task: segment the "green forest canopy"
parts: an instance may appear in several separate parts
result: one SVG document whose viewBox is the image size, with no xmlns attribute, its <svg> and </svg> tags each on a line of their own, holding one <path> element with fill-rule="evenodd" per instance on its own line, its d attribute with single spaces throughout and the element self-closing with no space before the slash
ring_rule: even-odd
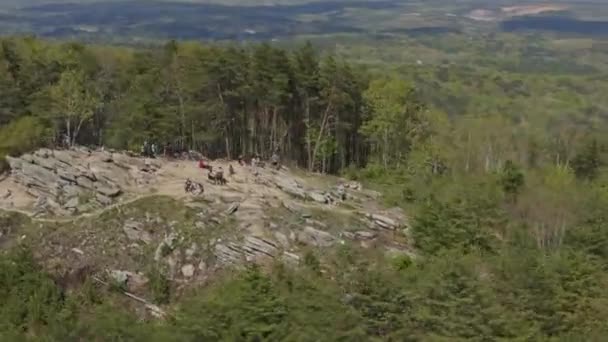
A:
<svg viewBox="0 0 608 342">
<path fill-rule="evenodd" d="M 146 139 L 183 148 L 198 149 L 211 156 L 234 157 L 239 154 L 260 153 L 266 157 L 277 146 L 284 158 L 312 170 L 346 174 L 384 192 L 387 203 L 404 207 L 411 216 L 411 237 L 420 258 L 391 260 L 347 246 L 322 257 L 312 251 L 303 267 L 294 272 L 278 264 L 269 274 L 255 269 L 218 278 L 213 284 L 183 298 L 171 298 L 175 316 L 167 322 L 136 322 L 135 317 L 118 309 L 113 296 L 83 285 L 79 292 L 68 295 L 24 252 L 14 251 L 0 258 L 0 298 L 11 298 L 0 310 L 0 339 L 13 340 L 27 336 L 60 341 L 89 337 L 104 340 L 161 340 L 170 336 L 175 340 L 508 340 L 598 340 L 606 334 L 608 238 L 606 155 L 606 82 L 598 75 L 516 73 L 487 67 L 476 69 L 447 65 L 406 66 L 394 69 L 368 71 L 353 62 L 315 50 L 310 44 L 288 51 L 265 44 L 248 47 L 223 46 L 194 43 L 170 43 L 162 48 L 134 49 L 64 43 L 51 43 L 30 38 L 5 38 L 0 41 L 0 151 L 14 155 L 42 146 L 53 146 L 67 135 L 71 143 L 135 149 Z"/>
</svg>

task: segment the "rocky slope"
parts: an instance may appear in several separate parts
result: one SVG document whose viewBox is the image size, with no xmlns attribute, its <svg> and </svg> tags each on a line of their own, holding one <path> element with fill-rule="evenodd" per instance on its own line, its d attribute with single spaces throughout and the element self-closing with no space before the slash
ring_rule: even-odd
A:
<svg viewBox="0 0 608 342">
<path fill-rule="evenodd" d="M 16 158 L 8 158 L 12 171 L 0 184 L 2 213 L 0 217 L 0 249 L 19 243 L 28 243 L 47 267 L 68 282 L 84 271 L 123 283 L 132 292 L 146 296 L 149 269 L 159 269 L 178 287 L 204 282 L 217 271 L 231 267 L 240 267 L 251 262 L 262 264 L 279 260 L 291 265 L 298 265 L 307 251 L 322 251 L 337 245 L 351 245 L 357 248 L 379 250 L 388 253 L 410 254 L 407 237 L 408 226 L 405 215 L 398 209 L 387 209 L 380 206 L 378 193 L 364 189 L 360 184 L 330 177 L 244 166 L 232 163 L 235 173 L 227 176 L 227 185 L 212 184 L 193 161 L 157 159 L 147 160 L 119 153 L 75 149 L 68 151 L 42 150 Z M 204 185 L 204 193 L 199 195 L 185 194 L 184 182 L 187 177 Z M 230 162 L 214 160 L 213 165 L 228 170 Z"/>
</svg>

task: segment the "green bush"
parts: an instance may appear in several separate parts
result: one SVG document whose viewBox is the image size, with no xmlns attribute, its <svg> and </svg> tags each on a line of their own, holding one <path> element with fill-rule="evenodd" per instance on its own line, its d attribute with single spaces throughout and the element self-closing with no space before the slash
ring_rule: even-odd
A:
<svg viewBox="0 0 608 342">
<path fill-rule="evenodd" d="M 49 130 L 43 124 L 41 120 L 30 116 L 26 116 L 11 122 L 0 129 L 0 171 L 8 166 L 3 156 L 9 155 L 14 156 L 29 152 L 48 143 Z"/>
</svg>

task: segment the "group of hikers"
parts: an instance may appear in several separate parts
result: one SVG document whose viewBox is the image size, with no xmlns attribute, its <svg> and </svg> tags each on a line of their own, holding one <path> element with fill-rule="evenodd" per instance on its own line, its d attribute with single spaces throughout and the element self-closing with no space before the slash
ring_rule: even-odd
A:
<svg viewBox="0 0 608 342">
<path fill-rule="evenodd" d="M 157 155 L 159 151 L 158 150 L 158 145 L 155 143 L 151 143 L 146 140 L 142 145 L 141 148 L 141 154 L 143 157 L 150 158 L 155 158 Z"/>
<path fill-rule="evenodd" d="M 224 176 L 224 171 L 222 167 L 214 168 L 204 157 L 198 160 L 198 168 L 208 171 L 208 180 L 217 185 L 224 185 L 228 182 Z M 265 163 L 262 160 L 259 155 L 256 154 L 247 159 L 241 155 L 237 160 L 240 166 L 264 167 Z M 189 179 L 186 179 L 185 190 L 188 193 L 202 193 L 204 190 L 200 183 L 196 183 Z M 280 159 L 278 155 L 278 151 L 275 151 L 271 157 L 270 161 L 273 168 L 279 169 L 281 168 Z M 229 165 L 229 172 L 230 176 L 234 175 L 235 171 L 232 165 Z"/>
<path fill-rule="evenodd" d="M 241 154 L 238 158 L 238 163 L 242 166 L 249 165 L 255 167 L 264 167 L 265 163 L 258 154 L 254 154 L 251 158 L 247 159 Z M 275 150 L 272 155 L 270 159 L 271 164 L 273 168 L 277 169 L 281 169 L 280 158 L 277 150 Z"/>
</svg>

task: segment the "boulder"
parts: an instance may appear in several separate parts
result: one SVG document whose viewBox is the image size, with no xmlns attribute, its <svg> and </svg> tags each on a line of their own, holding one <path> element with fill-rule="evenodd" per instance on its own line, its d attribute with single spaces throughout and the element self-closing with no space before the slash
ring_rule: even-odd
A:
<svg viewBox="0 0 608 342">
<path fill-rule="evenodd" d="M 290 241 L 288 237 L 284 234 L 278 231 L 276 231 L 275 233 L 274 231 L 274 236 L 277 241 L 283 248 L 287 248 L 290 247 Z"/>
<path fill-rule="evenodd" d="M 295 265 L 299 264 L 300 260 L 300 256 L 299 256 L 296 254 L 285 251 L 282 256 L 281 259 L 288 264 Z"/>
<path fill-rule="evenodd" d="M 95 196 L 96 200 L 101 204 L 105 206 L 111 205 L 113 202 L 113 200 L 109 197 L 106 196 L 102 194 L 97 193 Z"/>
<path fill-rule="evenodd" d="M 185 250 L 185 255 L 187 260 L 188 260 L 192 259 L 197 252 L 198 250 L 198 246 L 196 243 L 192 243 L 191 247 Z"/>
<path fill-rule="evenodd" d="M 143 228 L 143 224 L 133 221 L 129 221 L 123 225 L 123 230 L 129 239 L 135 241 L 142 241 L 149 244 L 152 240 L 152 236 Z"/>
<path fill-rule="evenodd" d="M 350 189 L 354 190 L 361 191 L 363 187 L 362 187 L 361 183 L 355 181 L 351 181 L 344 184 L 344 187 Z"/>
<path fill-rule="evenodd" d="M 195 273 L 195 267 L 191 264 L 187 264 L 181 267 L 181 272 L 184 277 L 189 278 L 193 277 Z"/>
<path fill-rule="evenodd" d="M 129 274 L 130 272 L 119 270 L 110 270 L 109 273 L 110 278 L 119 286 L 122 287 L 126 287 L 127 283 L 129 279 Z"/>
<path fill-rule="evenodd" d="M 325 204 L 329 203 L 328 202 L 326 195 L 318 192 L 313 191 L 307 193 L 307 197 L 312 200 L 318 203 Z"/>
<path fill-rule="evenodd" d="M 369 213 L 365 215 L 369 219 L 376 225 L 383 229 L 394 230 L 398 228 L 399 224 L 393 219 L 384 215 Z"/>
<path fill-rule="evenodd" d="M 324 223 L 320 221 L 308 218 L 309 219 L 305 219 L 305 223 L 309 225 L 318 227 L 323 228 L 327 228 L 327 225 Z"/>
<path fill-rule="evenodd" d="M 110 197 L 114 197 L 118 196 L 121 192 L 121 189 L 115 185 L 111 184 L 104 184 L 100 182 L 99 182 L 94 185 L 97 191 L 97 192 L 105 196 Z"/>
<path fill-rule="evenodd" d="M 298 234 L 297 238 L 299 242 L 317 247 L 328 247 L 332 245 L 336 242 L 336 238 L 328 232 L 322 231 L 309 226 L 307 226 L 300 232 Z"/>
</svg>

